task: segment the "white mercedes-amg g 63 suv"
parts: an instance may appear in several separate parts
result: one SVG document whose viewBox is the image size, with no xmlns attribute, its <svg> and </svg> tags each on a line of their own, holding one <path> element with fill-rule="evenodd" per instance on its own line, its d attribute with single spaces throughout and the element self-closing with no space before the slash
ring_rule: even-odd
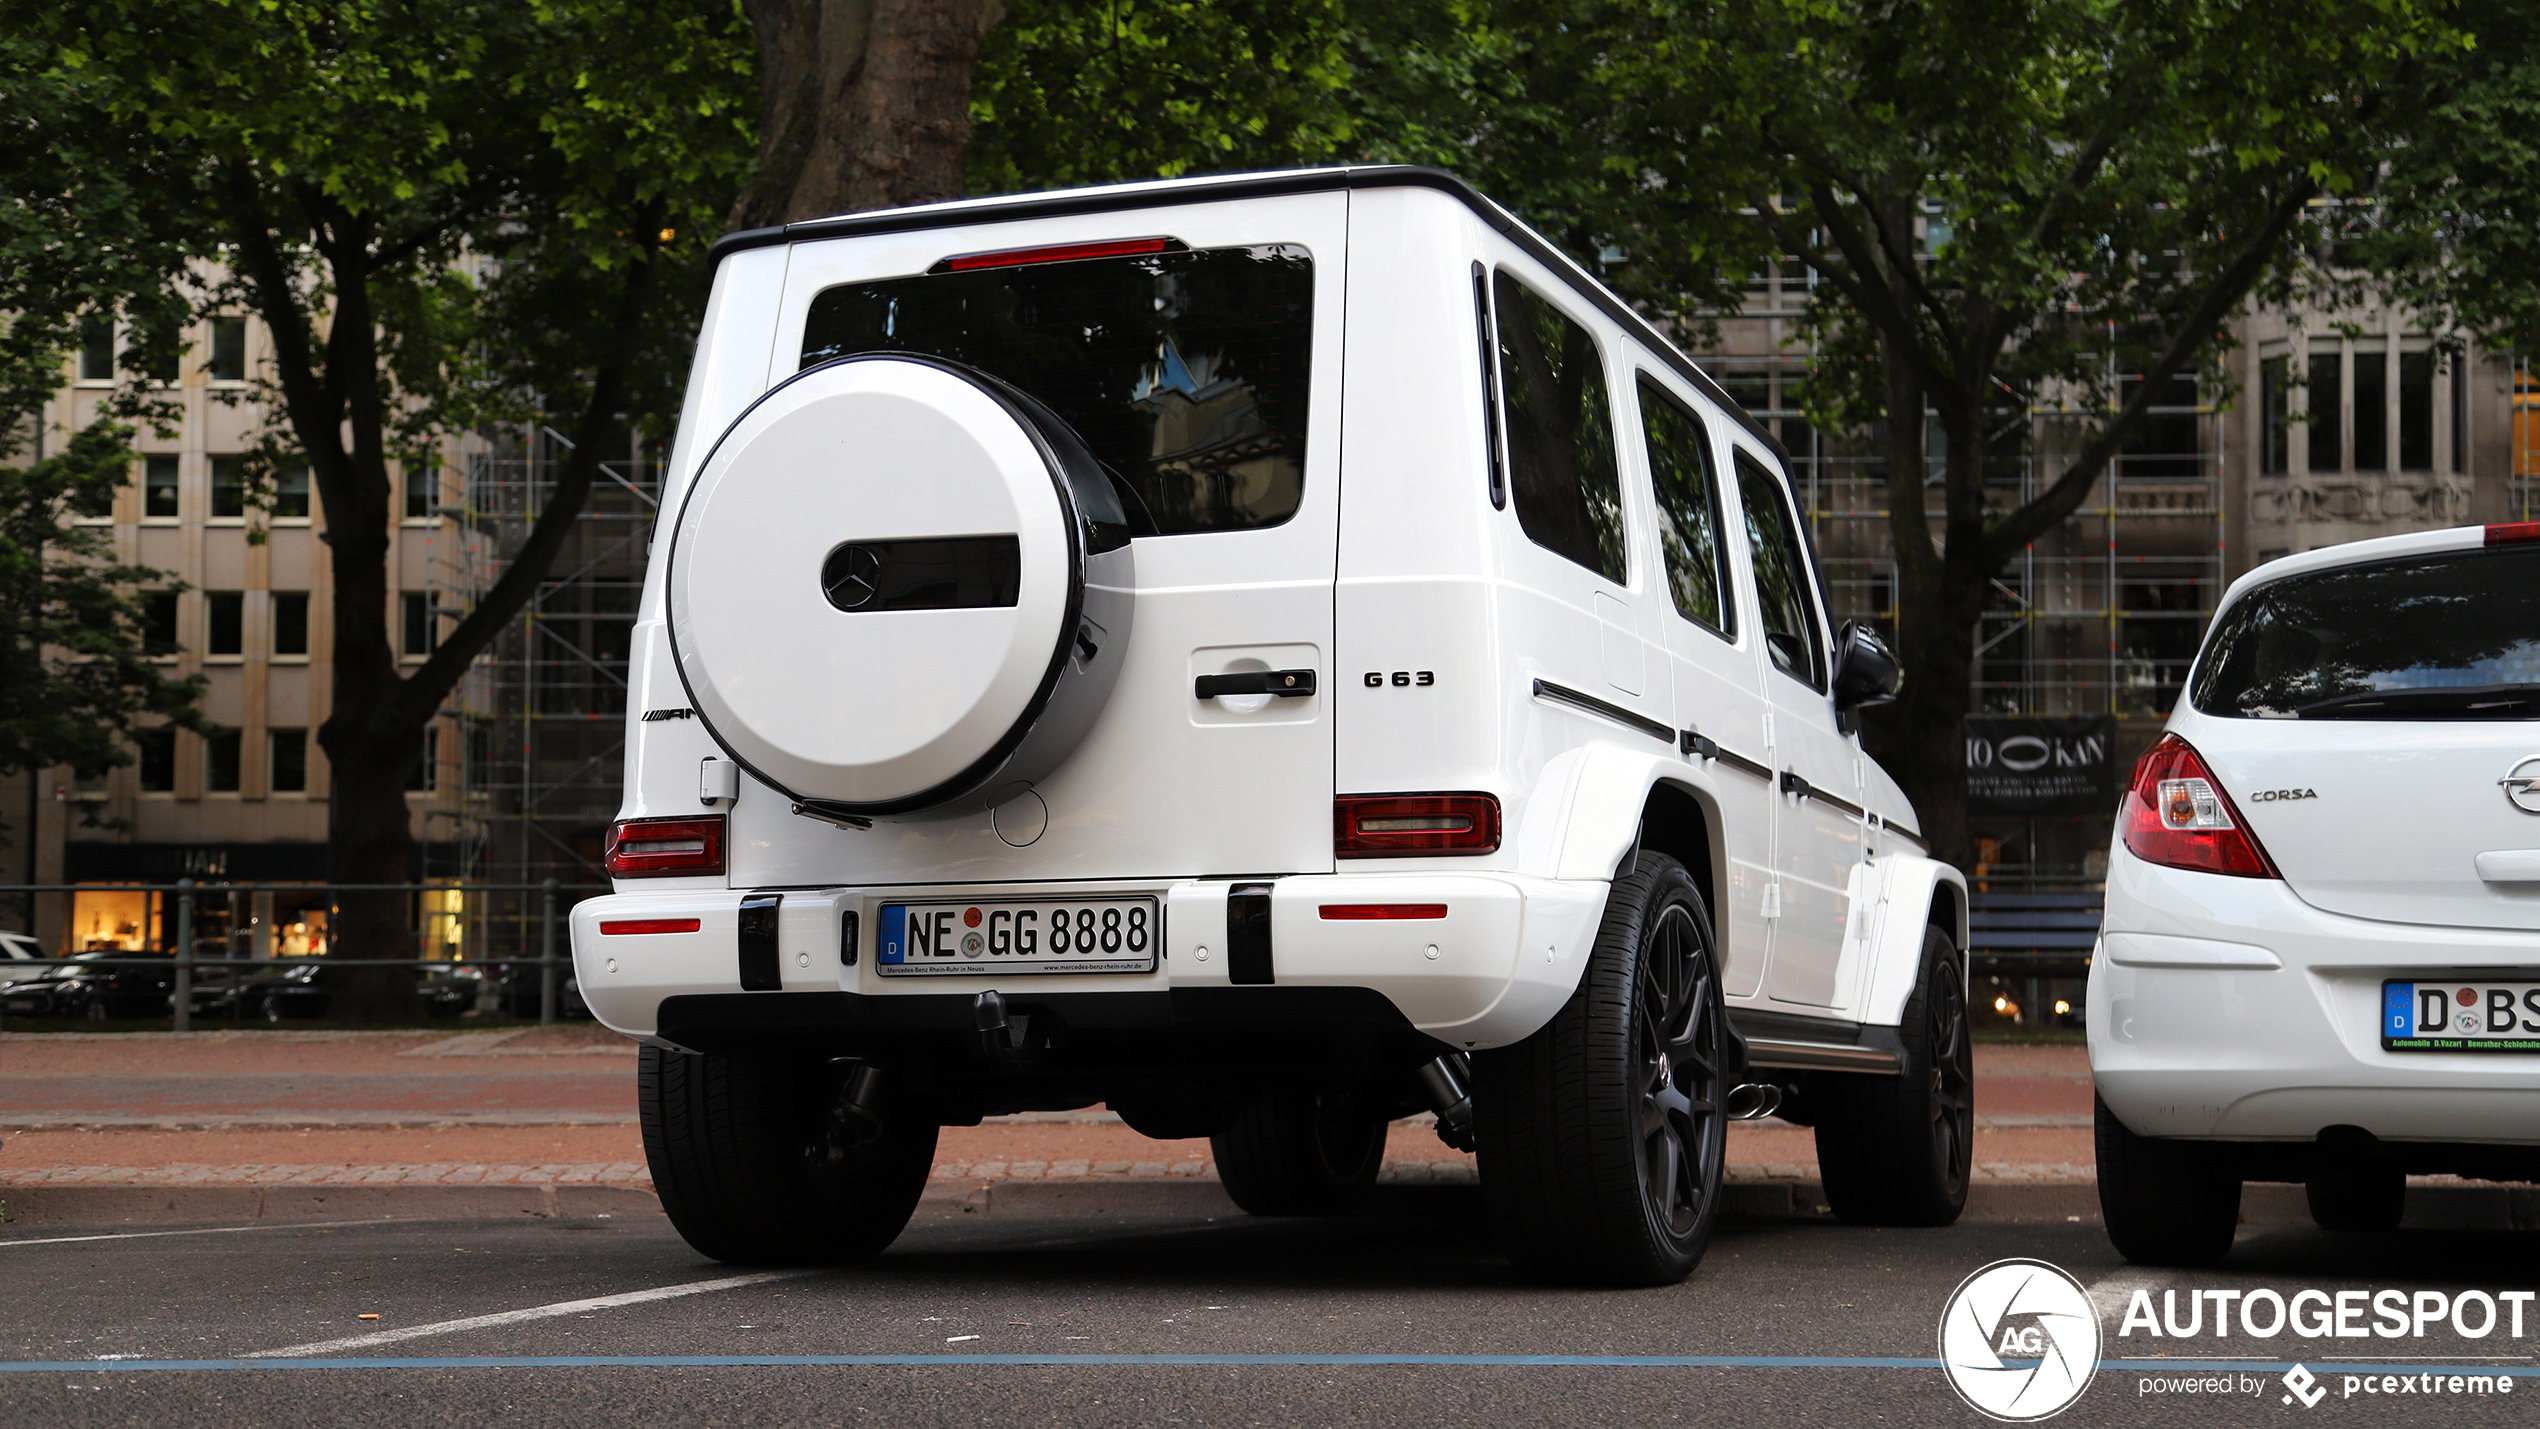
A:
<svg viewBox="0 0 2540 1429">
<path fill-rule="evenodd" d="M 1850 712 L 1896 688 L 1896 665 L 1866 629 L 1828 627 L 1821 582 L 1773 440 L 1596 279 L 1462 183 L 1431 170 L 1359 168 L 1154 183 L 853 215 L 725 239 L 670 467 L 634 637 L 624 804 L 605 851 L 616 891 L 573 910 L 578 987 L 603 1022 L 640 1039 L 643 1135 L 665 1209 L 699 1251 L 736 1262 L 819 1262 L 878 1251 L 905 1226 L 928 1175 L 937 1129 L 1000 1113 L 1106 1105 L 1145 1135 L 1209 1138 L 1229 1195 L 1256 1214 L 1341 1211 L 1375 1179 L 1391 1119 L 1432 1109 L 1448 1142 L 1472 1148 L 1507 1252 L 1538 1273 L 1609 1283 L 1664 1283 L 1693 1268 L 1720 1202 L 1726 1118 L 1772 1110 L 1814 1121 L 1831 1204 L 1862 1220 L 1941 1224 L 1964 1204 L 1972 1130 L 1961 876 L 1923 857 L 1900 791 L 1860 750 Z"/>
<path fill-rule="evenodd" d="M 2087 1005 L 2100 1195 L 2111 1240 L 2131 1260 L 2164 1264 L 2210 1263 L 2231 1250 L 2244 1180 L 2304 1182 L 2313 1219 L 2332 1231 L 2388 1231 L 2400 1222 L 2411 1172 L 2540 1182 L 2540 529 L 2519 522 L 2373 539 L 2278 559 L 2240 578 L 2226 593 L 2163 737 L 2142 758 L 2120 812 Z"/>
</svg>

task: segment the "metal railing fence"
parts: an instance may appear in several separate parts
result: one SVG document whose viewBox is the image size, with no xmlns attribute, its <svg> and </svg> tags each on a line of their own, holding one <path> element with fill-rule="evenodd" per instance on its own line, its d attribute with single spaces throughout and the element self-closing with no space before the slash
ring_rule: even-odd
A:
<svg viewBox="0 0 2540 1429">
<path fill-rule="evenodd" d="M 45 958 L 47 967 L 73 965 L 86 968 L 173 966 L 170 1018 L 174 1031 L 191 1031 L 195 972 L 207 961 L 224 968 L 267 969 L 323 964 L 340 966 L 503 969 L 507 973 L 524 965 L 537 968 L 540 1025 L 556 1022 L 559 987 L 559 898 L 566 892 L 606 893 L 605 885 L 565 884 L 553 877 L 532 883 L 419 883 L 369 884 L 176 880 L 172 883 L 0 884 L 0 897 L 65 894 L 134 893 L 166 895 L 174 899 L 172 935 L 161 941 L 143 932 L 146 946 L 171 945 L 159 951 L 81 952 L 67 948 L 59 958 Z M 509 956 L 380 958 L 337 955 L 335 937 L 337 894 L 364 892 L 400 892 L 414 897 L 419 942 L 437 914 L 428 909 L 422 895 L 532 893 L 540 895 L 537 951 Z M 328 912 L 328 947 L 322 953 L 239 957 L 232 951 L 217 959 L 203 960 L 195 933 L 199 900 L 214 893 L 228 898 L 259 894 L 285 894 L 310 900 L 300 907 L 315 907 L 321 897 Z M 18 984 L 0 985 L 0 997 Z"/>
</svg>

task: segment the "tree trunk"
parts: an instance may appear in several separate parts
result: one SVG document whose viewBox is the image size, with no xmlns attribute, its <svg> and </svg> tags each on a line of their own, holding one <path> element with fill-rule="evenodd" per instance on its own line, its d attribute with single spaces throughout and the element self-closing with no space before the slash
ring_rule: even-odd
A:
<svg viewBox="0 0 2540 1429">
<path fill-rule="evenodd" d="M 763 108 L 761 157 L 756 176 L 737 201 L 729 225 L 735 229 L 764 227 L 839 213 L 948 200 L 963 194 L 963 157 L 970 136 L 969 101 L 982 38 L 1003 12 L 1001 0 L 743 0 L 758 39 Z"/>
</svg>

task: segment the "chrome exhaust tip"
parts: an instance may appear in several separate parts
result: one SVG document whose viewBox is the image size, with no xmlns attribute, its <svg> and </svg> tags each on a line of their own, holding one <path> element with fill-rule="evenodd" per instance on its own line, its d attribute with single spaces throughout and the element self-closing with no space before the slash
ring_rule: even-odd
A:
<svg viewBox="0 0 2540 1429">
<path fill-rule="evenodd" d="M 1748 1083 L 1735 1086 L 1725 1100 L 1724 1109 L 1729 1119 L 1741 1121 L 1755 1120 L 1772 1115 L 1781 1105 L 1783 1093 L 1779 1085 Z"/>
</svg>

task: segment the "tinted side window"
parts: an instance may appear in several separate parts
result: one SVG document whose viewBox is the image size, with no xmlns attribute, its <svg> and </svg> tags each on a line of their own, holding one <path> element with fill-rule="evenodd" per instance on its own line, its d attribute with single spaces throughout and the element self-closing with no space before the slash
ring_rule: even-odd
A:
<svg viewBox="0 0 2540 1429">
<path fill-rule="evenodd" d="M 1758 616 L 1774 666 L 1818 689 L 1824 689 L 1824 657 L 1815 619 L 1809 570 L 1788 505 L 1775 476 L 1741 449 L 1734 456 L 1759 602 Z"/>
<path fill-rule="evenodd" d="M 1670 591 L 1679 614 L 1726 636 L 1735 630 L 1731 603 L 1723 583 L 1719 551 L 1720 514 L 1712 450 L 1702 422 L 1644 374 L 1637 383 L 1646 447 L 1655 488 Z"/>
<path fill-rule="evenodd" d="M 1601 358 L 1591 333 L 1503 272 L 1494 279 L 1512 487 L 1521 528 L 1534 542 L 1619 584 L 1626 581 L 1624 525 L 1611 410 Z"/>
<path fill-rule="evenodd" d="M 814 297 L 804 333 L 802 366 L 863 352 L 912 352 L 972 365 L 1023 390 L 1056 411 L 1136 496 L 1158 534 L 1261 528 L 1289 520 L 1302 498 L 1308 410 L 1313 264 L 1301 246 L 1262 246 L 967 268 L 829 288 Z"/>
</svg>

